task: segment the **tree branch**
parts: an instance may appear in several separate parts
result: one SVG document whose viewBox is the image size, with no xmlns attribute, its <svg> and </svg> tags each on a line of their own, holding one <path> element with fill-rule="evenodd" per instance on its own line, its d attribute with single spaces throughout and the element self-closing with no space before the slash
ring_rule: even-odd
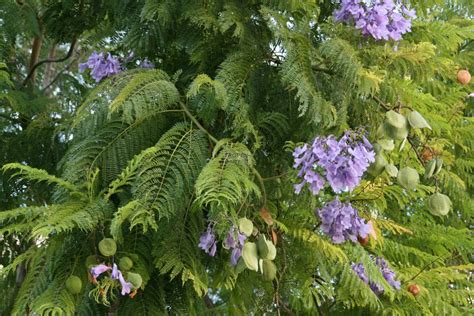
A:
<svg viewBox="0 0 474 316">
<path fill-rule="evenodd" d="M 34 74 L 36 69 L 40 66 L 46 63 L 53 63 L 62 62 L 68 59 L 72 56 L 77 40 L 75 37 L 71 42 L 70 47 L 65 57 L 57 59 L 46 59 L 39 62 L 38 62 L 31 67 L 30 71 L 27 76 L 23 82 L 22 86 L 26 86 L 26 85 L 30 79 L 34 78 Z"/>
</svg>

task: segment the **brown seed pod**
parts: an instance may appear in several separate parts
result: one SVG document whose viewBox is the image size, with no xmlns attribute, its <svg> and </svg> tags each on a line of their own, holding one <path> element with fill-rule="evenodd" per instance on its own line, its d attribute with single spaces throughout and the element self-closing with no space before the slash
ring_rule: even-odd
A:
<svg viewBox="0 0 474 316">
<path fill-rule="evenodd" d="M 418 285 L 416 284 L 412 284 L 408 287 L 408 291 L 414 295 L 415 297 L 419 295 L 420 289 Z"/>
<path fill-rule="evenodd" d="M 457 75 L 457 79 L 460 84 L 465 85 L 469 84 L 470 80 L 471 80 L 471 76 L 469 72 L 470 71 L 464 70 L 460 70 Z"/>
<path fill-rule="evenodd" d="M 369 235 L 368 235 L 364 238 L 363 238 L 360 236 L 358 236 L 358 240 L 361 245 L 365 247 L 369 242 Z"/>
<path fill-rule="evenodd" d="M 262 207 L 259 212 L 260 216 L 265 222 L 268 225 L 273 225 L 274 222 L 271 213 L 264 207 Z"/>
</svg>

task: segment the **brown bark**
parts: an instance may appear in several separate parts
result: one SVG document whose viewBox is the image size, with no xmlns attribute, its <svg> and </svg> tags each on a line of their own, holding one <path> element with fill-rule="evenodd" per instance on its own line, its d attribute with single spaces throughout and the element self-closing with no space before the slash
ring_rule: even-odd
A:
<svg viewBox="0 0 474 316">
<path fill-rule="evenodd" d="M 31 57 L 30 56 L 29 71 L 33 73 L 31 75 L 30 78 L 33 83 L 35 79 L 35 72 L 34 74 L 33 69 L 37 63 L 38 62 L 41 49 L 42 45 L 42 37 L 40 36 L 36 36 L 33 41 Z"/>
</svg>

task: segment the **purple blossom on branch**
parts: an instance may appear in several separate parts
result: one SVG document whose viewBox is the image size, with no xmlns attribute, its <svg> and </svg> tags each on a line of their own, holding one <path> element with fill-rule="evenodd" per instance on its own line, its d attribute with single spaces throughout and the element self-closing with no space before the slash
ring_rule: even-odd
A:
<svg viewBox="0 0 474 316">
<path fill-rule="evenodd" d="M 244 244 L 247 237 L 243 234 L 234 226 L 229 230 L 226 239 L 224 242 L 224 248 L 227 249 L 232 249 L 231 256 L 231 264 L 232 266 L 236 266 L 239 258 L 241 257 L 242 249 Z"/>
<path fill-rule="evenodd" d="M 201 249 L 211 256 L 215 256 L 217 248 L 216 237 L 212 228 L 209 224 L 208 227 L 206 231 L 201 235 L 199 244 L 198 245 Z"/>
<path fill-rule="evenodd" d="M 305 144 L 296 148 L 293 154 L 294 160 L 294 168 L 299 169 L 298 176 L 304 180 L 300 183 L 295 185 L 295 193 L 300 193 L 305 184 L 309 184 L 310 191 L 315 195 L 322 189 L 327 181 L 335 193 L 351 191 L 359 184 L 365 171 L 375 159 L 375 155 L 371 143 L 360 132 L 348 131 L 338 141 L 334 136 L 322 137 L 318 137 L 313 141 L 312 145 Z"/>
<path fill-rule="evenodd" d="M 395 272 L 388 267 L 388 263 L 383 258 L 379 257 L 377 257 L 375 261 L 381 272 L 386 281 L 394 288 L 398 290 L 400 289 L 401 285 L 400 281 L 395 280 Z"/>
<path fill-rule="evenodd" d="M 90 269 L 90 272 L 92 276 L 94 279 L 101 275 L 103 273 L 112 269 L 112 268 L 104 264 L 100 264 L 96 266 L 95 266 Z"/>
<path fill-rule="evenodd" d="M 411 31 L 411 20 L 416 18 L 416 14 L 414 9 L 410 9 L 404 5 L 398 0 L 342 0 L 340 9 L 334 11 L 334 17 L 336 21 L 349 22 L 353 22 L 356 29 L 360 29 L 364 36 L 371 36 L 377 40 L 383 39 L 386 40 L 392 39 L 396 41 L 401 40 L 403 34 Z"/>
<path fill-rule="evenodd" d="M 339 244 L 349 240 L 357 243 L 357 237 L 365 238 L 371 232 L 371 225 L 365 222 L 365 220 L 359 217 L 357 210 L 348 202 L 341 202 L 337 196 L 333 201 L 326 203 L 323 208 L 316 211 L 322 221 L 321 226 L 324 233 L 330 236 L 334 243 Z"/>
<path fill-rule="evenodd" d="M 117 280 L 121 283 L 122 288 L 121 293 L 123 295 L 129 294 L 131 292 L 131 288 L 134 286 L 129 282 L 127 282 L 124 278 L 122 273 L 118 268 L 116 264 L 114 262 L 111 277 L 112 279 Z"/>
<path fill-rule="evenodd" d="M 102 79 L 117 73 L 121 72 L 121 67 L 118 59 L 114 57 L 109 53 L 105 56 L 103 52 L 97 53 L 98 52 L 93 52 L 88 59 L 87 62 L 79 64 L 79 68 L 80 72 L 84 72 L 87 69 L 91 69 L 90 75 L 96 82 L 100 82 Z"/>
</svg>

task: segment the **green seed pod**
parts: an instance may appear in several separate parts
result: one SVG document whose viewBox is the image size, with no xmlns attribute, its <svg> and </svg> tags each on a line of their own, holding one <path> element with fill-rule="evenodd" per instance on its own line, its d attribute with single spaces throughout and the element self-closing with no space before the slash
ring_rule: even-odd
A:
<svg viewBox="0 0 474 316">
<path fill-rule="evenodd" d="M 253 222 L 246 218 L 240 218 L 239 221 L 239 230 L 248 237 L 251 236 L 251 235 L 253 231 Z"/>
<path fill-rule="evenodd" d="M 141 275 L 137 273 L 128 272 L 127 275 L 127 281 L 131 283 L 134 289 L 139 289 L 142 284 L 143 281 Z"/>
<path fill-rule="evenodd" d="M 384 149 L 384 150 L 389 151 L 393 150 L 395 147 L 393 139 L 381 139 L 376 142 Z"/>
<path fill-rule="evenodd" d="M 404 116 L 392 110 L 388 111 L 385 115 L 386 117 L 386 122 L 387 124 L 396 128 L 402 128 L 406 126 L 407 120 Z"/>
<path fill-rule="evenodd" d="M 260 258 L 266 258 L 269 252 L 269 250 L 266 238 L 264 238 L 266 237 L 262 234 L 261 233 L 257 241 L 257 248 L 258 254 Z"/>
<path fill-rule="evenodd" d="M 236 269 L 236 273 L 238 274 L 245 270 L 247 267 L 242 257 L 240 257 L 235 268 Z"/>
<path fill-rule="evenodd" d="M 440 174 L 438 173 L 441 171 L 443 164 L 443 160 L 441 158 L 437 158 L 439 159 L 436 159 L 436 168 L 434 172 L 434 175 Z"/>
<path fill-rule="evenodd" d="M 244 261 L 247 268 L 251 270 L 258 271 L 258 253 L 256 244 L 252 242 L 246 242 L 243 247 L 242 252 L 242 257 Z"/>
<path fill-rule="evenodd" d="M 82 288 L 82 282 L 80 278 L 74 275 L 73 275 L 69 277 L 68 278 L 65 283 L 66 289 L 72 294 L 77 294 L 81 292 Z"/>
<path fill-rule="evenodd" d="M 117 247 L 116 242 L 112 239 L 110 238 L 106 238 L 100 241 L 98 246 L 99 250 L 102 255 L 107 257 L 112 256 L 116 253 Z"/>
<path fill-rule="evenodd" d="M 435 171 L 436 167 L 436 160 L 431 160 L 426 163 L 425 168 L 424 178 L 427 179 L 431 178 L 433 175 Z"/>
<path fill-rule="evenodd" d="M 130 270 L 133 266 L 133 261 L 128 257 L 121 257 L 119 261 L 119 266 L 121 270 L 126 271 Z"/>
<path fill-rule="evenodd" d="M 398 173 L 398 170 L 396 166 L 392 164 L 388 164 L 385 166 L 385 170 L 389 176 L 393 177 L 397 177 Z"/>
<path fill-rule="evenodd" d="M 375 157 L 375 160 L 368 169 L 368 173 L 375 177 L 377 176 L 384 170 L 385 166 L 387 163 L 386 159 L 381 154 L 377 154 Z"/>
<path fill-rule="evenodd" d="M 398 184 L 408 190 L 413 190 L 419 183 L 419 176 L 418 172 L 414 169 L 409 167 L 405 167 L 399 171 L 397 178 Z"/>
<path fill-rule="evenodd" d="M 429 197 L 427 201 L 427 206 L 430 213 L 436 216 L 444 216 L 448 214 L 452 206 L 452 204 L 450 198 L 446 195 L 439 193 L 435 193 Z"/>
<path fill-rule="evenodd" d="M 398 128 L 386 123 L 384 125 L 384 129 L 387 136 L 395 140 L 401 140 L 405 139 L 408 135 L 409 131 L 409 127 L 407 122 L 405 122 L 405 125 L 399 128 Z"/>
<path fill-rule="evenodd" d="M 272 241 L 266 241 L 268 249 L 268 253 L 266 257 L 263 259 L 274 260 L 276 256 L 276 248 Z"/>
<path fill-rule="evenodd" d="M 91 255 L 87 257 L 85 261 L 85 265 L 87 269 L 89 269 L 93 266 L 94 266 L 98 264 L 97 259 L 95 255 Z"/>
<path fill-rule="evenodd" d="M 431 127 L 425 119 L 420 113 L 416 111 L 412 111 L 407 117 L 408 121 L 413 128 L 427 128 L 431 130 L 432 129 Z"/>
<path fill-rule="evenodd" d="M 378 154 L 381 152 L 382 152 L 383 149 L 381 145 L 377 143 L 376 143 L 373 145 L 374 151 L 377 155 Z"/>
<path fill-rule="evenodd" d="M 263 260 L 262 266 L 263 272 L 263 279 L 266 281 L 272 281 L 274 278 L 275 280 L 277 270 L 275 265 L 272 261 L 268 260 Z"/>
</svg>

